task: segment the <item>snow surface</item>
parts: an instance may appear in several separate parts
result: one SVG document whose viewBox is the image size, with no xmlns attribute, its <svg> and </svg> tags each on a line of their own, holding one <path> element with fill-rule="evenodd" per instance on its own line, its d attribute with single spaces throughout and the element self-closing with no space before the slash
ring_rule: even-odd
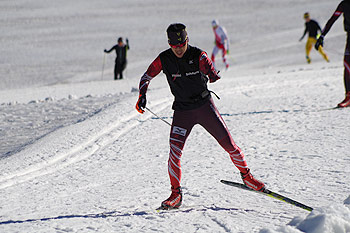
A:
<svg viewBox="0 0 350 233">
<path fill-rule="evenodd" d="M 325 50 L 332 61 L 328 64 L 313 50 L 311 54 L 312 64 L 305 64 L 304 46 L 306 41 L 297 42 L 304 30 L 303 14 L 306 10 L 323 26 L 340 1 L 318 0 L 273 1 L 269 0 L 204 1 L 124 0 L 88 1 L 2 0 L 0 4 L 0 24 L 1 28 L 0 59 L 0 232 L 259 232 L 263 233 L 286 232 L 350 232 L 350 191 L 349 186 L 350 168 L 350 114 L 349 109 L 328 110 L 344 98 L 342 59 L 346 36 L 342 27 L 342 19 L 338 20 L 325 39 Z M 227 30 L 231 39 L 230 56 L 231 69 L 220 72 L 223 78 L 209 87 L 222 98 L 215 101 L 235 140 L 245 153 L 248 164 L 255 176 L 265 182 L 270 189 L 314 208 L 312 213 L 274 199 L 221 184 L 220 179 L 240 181 L 239 172 L 231 163 L 229 157 L 210 135 L 199 126 L 195 127 L 186 144 L 182 160 L 184 200 L 182 209 L 158 213 L 154 210 L 170 193 L 167 167 L 169 126 L 147 112 L 141 116 L 135 109 L 139 79 L 150 63 L 167 45 L 165 29 L 172 22 L 184 22 L 188 28 L 190 43 L 211 53 L 214 37 L 209 23 L 216 17 Z M 147 106 L 170 123 L 172 115 L 171 104 L 173 98 L 162 73 L 150 83 Z M 114 55 L 104 55 L 102 51 L 111 47 L 119 36 L 127 36 L 130 41 L 129 61 L 125 80 L 112 81 Z M 224 66 L 217 57 L 218 69 Z"/>
</svg>

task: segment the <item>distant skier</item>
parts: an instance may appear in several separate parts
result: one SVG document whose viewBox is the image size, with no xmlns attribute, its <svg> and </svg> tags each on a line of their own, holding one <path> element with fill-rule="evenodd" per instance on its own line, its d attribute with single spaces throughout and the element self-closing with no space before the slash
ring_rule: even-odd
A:
<svg viewBox="0 0 350 233">
<path fill-rule="evenodd" d="M 213 64 L 215 68 L 215 57 L 220 49 L 221 51 L 222 49 L 222 58 L 226 68 L 227 69 L 229 68 L 229 64 L 227 61 L 227 56 L 226 56 L 229 52 L 229 39 L 225 28 L 220 26 L 218 20 L 213 20 L 212 22 L 212 26 L 215 36 L 215 47 L 214 47 L 212 52 L 211 59 L 213 63 Z"/>
<path fill-rule="evenodd" d="M 345 98 L 342 102 L 338 104 L 338 107 L 349 107 L 350 105 L 350 0 L 344 0 L 342 1 L 341 1 L 337 8 L 331 17 L 326 24 L 323 30 L 321 35 L 318 39 L 315 45 L 316 50 L 317 49 L 321 48 L 323 45 L 324 38 L 331 28 L 334 23 L 339 17 L 343 12 L 344 20 L 344 29 L 347 33 L 347 39 L 345 51 L 344 56 L 344 74 L 345 94 Z"/>
<path fill-rule="evenodd" d="M 118 39 L 118 44 L 114 45 L 111 49 L 107 51 L 105 48 L 104 52 L 107 53 L 109 53 L 114 50 L 116 51 L 116 55 L 114 71 L 114 80 L 117 80 L 119 75 L 119 79 L 123 79 L 123 72 L 126 67 L 127 63 L 127 50 L 131 49 L 130 48 L 128 38 L 126 38 L 126 44 L 124 44 L 123 39 L 124 38 L 120 37 Z"/>
<path fill-rule="evenodd" d="M 240 171 L 245 184 L 254 190 L 261 191 L 264 189 L 264 183 L 254 178 L 250 172 L 241 150 L 234 142 L 228 130 L 211 97 L 210 92 L 207 87 L 207 81 L 211 83 L 217 81 L 220 77 L 215 70 L 210 59 L 205 52 L 188 44 L 188 38 L 185 25 L 178 23 L 169 25 L 167 29 L 168 42 L 171 47 L 158 55 L 141 78 L 139 86 L 139 98 L 136 105 L 137 112 L 143 113 L 146 106 L 146 94 L 150 81 L 162 71 L 165 73 L 171 91 L 175 98 L 172 107 L 174 111 L 172 125 L 170 132 L 170 150 L 168 164 L 168 169 L 172 192 L 169 198 L 162 202 L 161 206 L 165 209 L 174 208 L 178 208 L 182 202 L 182 193 L 180 184 L 181 180 L 181 168 L 180 161 L 185 143 L 194 125 L 199 124 L 205 128 L 229 154 L 233 163 Z"/>
<path fill-rule="evenodd" d="M 304 15 L 305 23 L 305 30 L 303 35 L 300 39 L 299 41 L 301 41 L 308 32 L 308 39 L 306 43 L 305 49 L 306 53 L 306 59 L 308 63 L 311 63 L 311 60 L 309 55 L 314 44 L 316 43 L 317 39 L 318 31 L 322 32 L 321 31 L 321 28 L 318 23 L 318 22 L 312 19 L 310 19 L 310 15 L 307 11 Z M 322 46 L 320 46 L 318 50 L 323 57 L 328 63 L 329 61 L 328 57 L 323 50 Z"/>
</svg>

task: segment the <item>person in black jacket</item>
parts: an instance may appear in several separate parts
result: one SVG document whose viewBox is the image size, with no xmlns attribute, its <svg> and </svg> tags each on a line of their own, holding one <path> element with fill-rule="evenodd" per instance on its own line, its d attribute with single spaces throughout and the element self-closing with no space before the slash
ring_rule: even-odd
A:
<svg viewBox="0 0 350 233">
<path fill-rule="evenodd" d="M 343 108 L 344 107 L 349 107 L 350 105 L 350 0 L 345 0 L 341 1 L 337 8 L 331 17 L 326 24 L 323 30 L 321 35 L 318 39 L 315 45 L 316 50 L 317 49 L 321 48 L 323 45 L 324 38 L 327 34 L 336 20 L 338 19 L 341 14 L 343 14 L 344 18 L 344 29 L 347 33 L 347 38 L 344 56 L 344 75 L 345 95 L 345 99 L 340 103 L 336 106 Z"/>
<path fill-rule="evenodd" d="M 126 67 L 127 63 L 127 50 L 131 49 L 130 48 L 128 38 L 126 38 L 126 44 L 124 44 L 122 37 L 119 37 L 118 40 L 118 44 L 114 45 L 110 50 L 104 50 L 105 53 L 109 53 L 114 50 L 116 51 L 116 55 L 114 71 L 114 80 L 117 80 L 119 75 L 119 79 L 123 79 L 123 72 Z"/>
<path fill-rule="evenodd" d="M 305 47 L 306 55 L 306 59 L 308 63 L 311 63 L 311 60 L 309 55 L 314 44 L 316 43 L 317 39 L 318 31 L 321 31 L 321 27 L 319 26 L 318 22 L 312 19 L 310 19 L 310 15 L 307 11 L 304 15 L 305 23 L 305 30 L 303 35 L 300 39 L 299 41 L 301 41 L 308 32 L 308 39 Z M 320 46 L 318 50 L 323 57 L 328 63 L 329 61 L 328 57 L 323 50 L 322 46 Z"/>
<path fill-rule="evenodd" d="M 264 183 L 254 178 L 250 172 L 242 151 L 234 142 L 229 131 L 215 105 L 207 86 L 208 81 L 211 83 L 217 81 L 220 77 L 215 70 L 211 61 L 205 52 L 188 44 L 188 38 L 185 25 L 178 23 L 169 25 L 167 31 L 168 41 L 170 48 L 162 52 L 151 64 L 141 78 L 139 86 L 139 98 L 136 105 L 137 112 L 143 113 L 146 106 L 146 93 L 150 81 L 162 71 L 165 73 L 171 91 L 175 98 L 172 107 L 174 111 L 172 124 L 170 132 L 170 150 L 168 164 L 168 171 L 170 179 L 172 193 L 169 198 L 162 202 L 161 208 L 165 209 L 181 207 L 182 199 L 182 193 L 180 184 L 181 180 L 181 168 L 180 161 L 185 142 L 191 131 L 194 125 L 199 124 L 205 128 L 229 154 L 234 165 L 239 169 L 244 183 L 249 187 L 257 191 L 263 191 L 265 186 Z"/>
</svg>

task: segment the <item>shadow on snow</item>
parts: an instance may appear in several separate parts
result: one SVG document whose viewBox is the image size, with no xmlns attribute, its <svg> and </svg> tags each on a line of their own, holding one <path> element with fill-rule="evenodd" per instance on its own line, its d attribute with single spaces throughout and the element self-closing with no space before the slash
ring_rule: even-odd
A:
<svg viewBox="0 0 350 233">
<path fill-rule="evenodd" d="M 54 220 L 70 219 L 81 218 L 102 219 L 112 217 L 121 217 L 140 216 L 161 215 L 165 214 L 178 213 L 203 212 L 212 211 L 225 211 L 229 212 L 233 211 L 237 212 L 254 212 L 255 210 L 244 209 L 234 208 L 225 208 L 214 206 L 201 206 L 203 207 L 197 206 L 199 207 L 185 207 L 177 209 L 169 210 L 164 210 L 157 212 L 156 210 L 152 211 L 153 210 L 147 211 L 133 211 L 129 212 L 113 211 L 94 214 L 80 214 L 64 215 L 53 217 L 49 217 L 33 219 L 18 220 L 14 220 L 0 221 L 0 225 L 13 224 L 17 224 L 35 222 L 42 222 Z"/>
</svg>

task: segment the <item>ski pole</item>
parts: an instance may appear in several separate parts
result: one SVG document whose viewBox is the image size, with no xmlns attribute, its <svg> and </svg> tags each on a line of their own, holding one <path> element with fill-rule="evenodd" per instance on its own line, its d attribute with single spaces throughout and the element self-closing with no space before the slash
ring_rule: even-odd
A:
<svg viewBox="0 0 350 233">
<path fill-rule="evenodd" d="M 145 107 L 146 111 L 147 110 L 157 118 L 161 120 L 170 126 L 172 125 L 167 121 L 163 119 L 149 109 L 150 108 Z"/>
<path fill-rule="evenodd" d="M 101 80 L 103 80 L 104 68 L 105 64 L 105 60 L 106 54 L 104 53 L 103 61 L 102 68 Z"/>
</svg>

